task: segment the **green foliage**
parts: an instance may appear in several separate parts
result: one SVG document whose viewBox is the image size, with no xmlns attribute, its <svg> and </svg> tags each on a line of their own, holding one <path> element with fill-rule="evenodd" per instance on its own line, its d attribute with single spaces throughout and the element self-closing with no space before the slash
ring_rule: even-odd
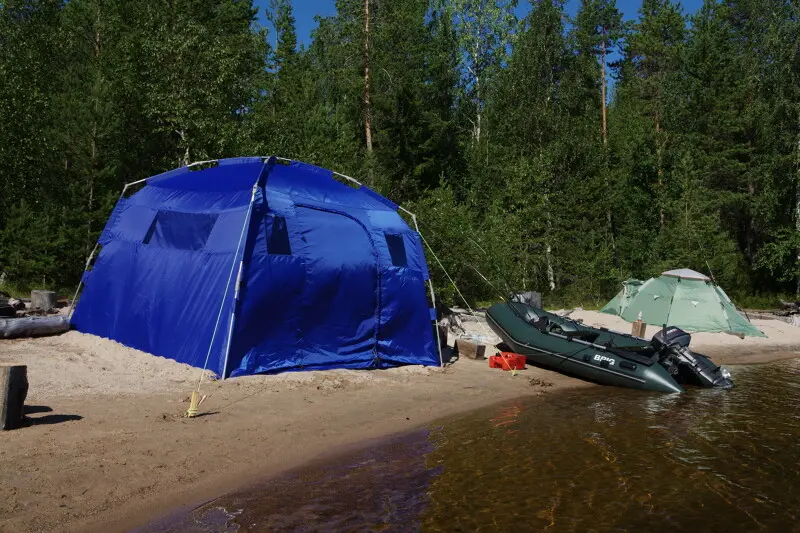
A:
<svg viewBox="0 0 800 533">
<path fill-rule="evenodd" d="M 469 123 L 474 141 L 480 141 L 481 135 L 486 135 L 486 127 L 483 123 L 483 115 L 488 97 L 487 93 L 493 79 L 507 62 L 508 48 L 513 40 L 518 23 L 513 9 L 518 5 L 518 0 L 439 0 L 437 3 L 443 15 L 452 19 L 460 60 L 460 76 L 459 85 L 463 115 Z"/>
<path fill-rule="evenodd" d="M 542 290 L 547 305 L 601 306 L 627 277 L 645 278 L 677 266 L 709 271 L 741 302 L 772 306 L 775 295 L 800 292 L 800 6 L 792 0 L 709 0 L 689 18 L 675 0 L 643 0 L 637 21 L 625 24 L 613 0 L 582 0 L 573 19 L 566 16 L 564 0 L 533 1 L 525 21 L 515 18 L 516 0 L 368 0 L 369 32 L 365 33 L 365 0 L 336 0 L 336 14 L 319 19 L 309 47 L 299 48 L 291 0 L 271 0 L 266 11 L 269 29 L 258 26 L 253 1 L 15 0 L 0 3 L 0 272 L 17 288 L 39 285 L 73 288 L 123 185 L 194 160 L 253 154 L 297 158 L 360 178 L 417 214 L 422 233 L 468 302 L 489 302 L 517 290 Z M 445 302 L 464 304 L 430 252 L 430 273 Z M 608 101 L 606 138 L 602 133 L 604 71 L 615 80 Z M 365 65 L 371 70 L 370 107 L 366 108 Z M 373 150 L 366 149 L 366 116 L 370 116 Z M 620 50 L 620 61 L 607 65 L 610 49 Z"/>
<path fill-rule="evenodd" d="M 10 280 L 23 281 L 42 281 L 43 286 L 54 281 L 53 276 L 58 276 L 59 252 L 63 250 L 64 240 L 57 221 L 50 214 L 33 211 L 32 206 L 21 200 L 18 204 L 12 205 L 8 213 L 7 222 L 0 232 L 0 250 L 4 251 L 3 269 Z"/>
</svg>

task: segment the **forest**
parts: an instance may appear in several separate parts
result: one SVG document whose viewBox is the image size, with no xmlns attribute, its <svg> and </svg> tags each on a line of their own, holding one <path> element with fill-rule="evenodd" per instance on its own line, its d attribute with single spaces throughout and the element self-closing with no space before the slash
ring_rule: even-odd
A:
<svg viewBox="0 0 800 533">
<path fill-rule="evenodd" d="M 305 161 L 355 177 L 418 215 L 422 234 L 469 302 L 491 301 L 512 290 L 541 290 L 547 303 L 601 304 L 617 292 L 624 278 L 647 278 L 669 268 L 691 268 L 712 275 L 740 304 L 800 295 L 800 3 L 796 0 L 708 0 L 690 15 L 674 0 L 643 0 L 635 22 L 625 21 L 613 0 L 582 0 L 575 13 L 568 14 L 564 0 L 532 0 L 526 17 L 518 19 L 515 0 L 337 0 L 334 16 L 318 17 L 309 46 L 299 46 L 291 1 L 271 0 L 262 26 L 252 0 L 1 0 L 0 5 L 0 276 L 5 287 L 73 289 L 123 185 L 195 161 L 245 155 L 276 155 Z M 456 303 L 453 286 L 428 251 L 431 276 L 446 301 Z"/>
</svg>

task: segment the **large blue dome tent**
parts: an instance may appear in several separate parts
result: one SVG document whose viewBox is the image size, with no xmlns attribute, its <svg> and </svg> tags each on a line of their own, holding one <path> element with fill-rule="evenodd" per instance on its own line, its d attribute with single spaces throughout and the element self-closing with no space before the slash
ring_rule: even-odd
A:
<svg viewBox="0 0 800 533">
<path fill-rule="evenodd" d="M 307 164 L 274 157 L 250 157 L 195 163 L 129 185 L 144 186 L 128 197 L 124 190 L 103 231 L 82 280 L 83 291 L 70 323 L 79 331 L 109 338 L 131 347 L 215 372 L 220 378 L 291 370 L 345 368 L 381 368 L 406 364 L 442 365 L 432 326 L 435 316 L 427 297 L 428 287 L 435 302 L 420 235 L 399 216 L 397 205 L 349 177 Z"/>
</svg>

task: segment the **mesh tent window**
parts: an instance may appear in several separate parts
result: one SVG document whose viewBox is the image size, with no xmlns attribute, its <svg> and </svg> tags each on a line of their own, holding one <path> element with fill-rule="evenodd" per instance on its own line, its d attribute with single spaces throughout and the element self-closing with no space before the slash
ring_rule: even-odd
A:
<svg viewBox="0 0 800 533">
<path fill-rule="evenodd" d="M 202 249 L 205 245 L 217 219 L 217 214 L 191 213 L 168 211 L 158 211 L 151 224 L 143 240 L 143 244 L 169 248 L 194 251 Z"/>
<path fill-rule="evenodd" d="M 281 216 L 274 216 L 267 216 L 265 220 L 267 244 L 267 250 L 270 255 L 291 255 L 291 249 L 288 235 L 288 231 L 285 218 Z"/>
<path fill-rule="evenodd" d="M 384 234 L 393 265 L 399 267 L 407 267 L 407 260 L 404 241 L 402 235 L 385 233 L 387 234 Z"/>
</svg>

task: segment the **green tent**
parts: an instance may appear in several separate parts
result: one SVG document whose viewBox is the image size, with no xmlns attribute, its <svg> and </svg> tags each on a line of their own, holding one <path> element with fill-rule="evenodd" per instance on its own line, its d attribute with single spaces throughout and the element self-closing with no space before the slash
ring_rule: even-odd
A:
<svg viewBox="0 0 800 533">
<path fill-rule="evenodd" d="M 762 337 L 766 336 L 737 311 L 735 306 L 725 292 L 708 277 L 690 269 L 680 269 L 664 272 L 659 278 L 652 278 L 644 282 L 637 280 L 628 280 L 623 283 L 623 288 L 600 312 L 617 315 L 629 322 L 636 321 L 640 314 L 642 321 L 649 325 L 662 326 L 674 326 L 689 332 L 723 332 Z"/>
</svg>

